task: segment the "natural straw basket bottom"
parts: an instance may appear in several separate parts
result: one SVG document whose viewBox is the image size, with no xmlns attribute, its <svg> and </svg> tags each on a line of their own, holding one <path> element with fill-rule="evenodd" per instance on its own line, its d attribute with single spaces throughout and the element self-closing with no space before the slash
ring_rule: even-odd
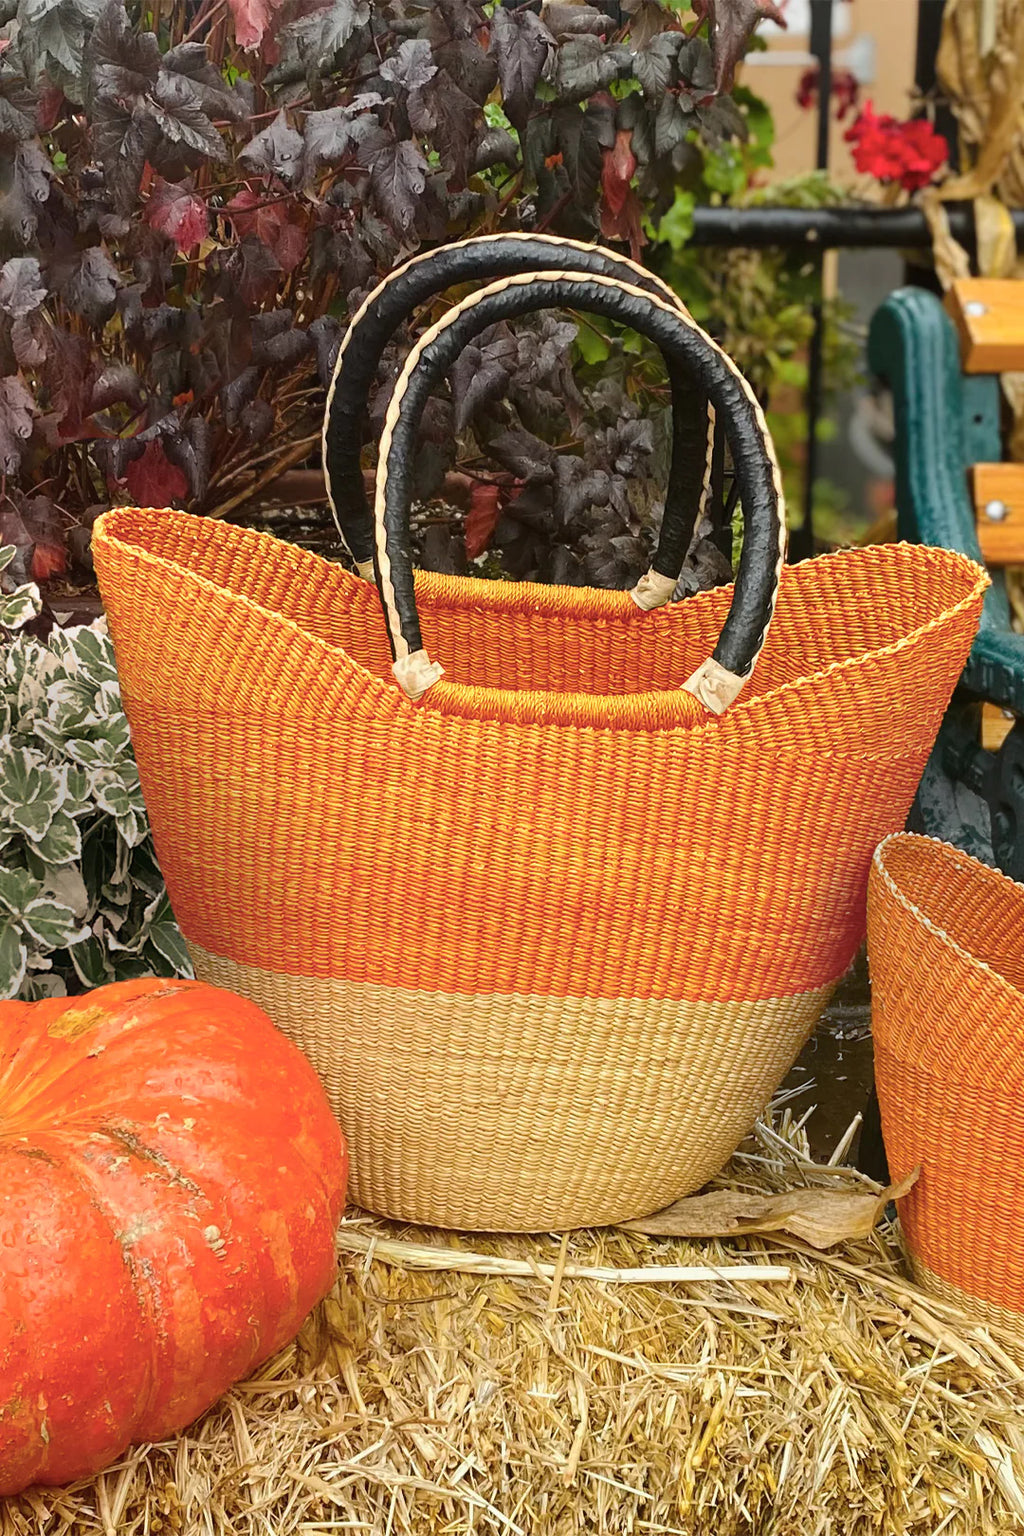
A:
<svg viewBox="0 0 1024 1536">
<path fill-rule="evenodd" d="M 350 1146 L 352 1199 L 365 1209 L 410 1222 L 472 1230 L 535 1231 L 600 1225 L 648 1214 L 697 1189 L 723 1166 L 783 1078 L 833 990 L 831 985 L 780 999 L 744 1002 L 702 1002 L 444 994 L 357 982 L 288 975 L 214 955 L 190 940 L 190 952 L 199 978 L 251 998 L 304 1051 L 318 1072 Z M 495 1017 L 504 1023 L 511 1045 L 496 1048 Z"/>
<path fill-rule="evenodd" d="M 342 1250 L 338 1286 L 290 1346 L 179 1438 L 133 1452 L 103 1478 L 6 1501 L 0 1516 L 2 1536 L 145 1536 L 309 1536 L 336 1531 L 385 1536 L 936 1536 L 1011 1536 L 1024 1512 L 1024 1380 L 999 1329 L 981 1330 L 901 1277 L 898 1232 L 888 1227 L 823 1257 L 757 1237 L 740 1243 L 657 1241 L 624 1231 L 582 1232 L 563 1243 L 549 1236 L 463 1239 L 470 1250 L 557 1266 L 563 1254 L 569 1265 L 786 1264 L 792 1282 L 653 1285 L 424 1271 Z M 715 1185 L 767 1193 L 797 1186 L 861 1188 L 852 1171 L 811 1166 L 801 1132 L 778 1118 L 747 1145 Z M 444 1232 L 415 1233 L 348 1213 L 348 1230 L 450 1246 L 460 1242 Z"/>
<path fill-rule="evenodd" d="M 1024 1314 L 971 1294 L 938 1275 L 911 1253 L 908 1257 L 908 1267 L 914 1279 L 923 1289 L 949 1303 L 969 1317 L 975 1317 L 1019 1337 L 1020 1341 L 1015 1354 L 1024 1362 Z"/>
</svg>

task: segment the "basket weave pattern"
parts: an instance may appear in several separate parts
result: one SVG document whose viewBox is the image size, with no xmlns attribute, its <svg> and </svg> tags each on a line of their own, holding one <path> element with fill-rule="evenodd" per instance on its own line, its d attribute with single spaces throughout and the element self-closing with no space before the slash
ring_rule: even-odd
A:
<svg viewBox="0 0 1024 1536">
<path fill-rule="evenodd" d="M 784 571 L 773 625 L 754 677 L 733 709 L 713 719 L 678 685 L 710 650 L 731 600 L 728 588 L 644 614 L 623 594 L 419 575 L 416 592 L 426 641 L 446 657 L 447 678 L 417 707 L 394 686 L 376 591 L 337 567 L 259 534 L 173 512 L 122 509 L 100 520 L 95 554 L 156 844 L 173 903 L 201 976 L 251 996 L 303 1046 L 320 1072 L 351 1145 L 354 1200 L 383 1214 L 450 1227 L 529 1229 L 608 1222 L 654 1209 L 699 1186 L 730 1155 L 788 1068 L 862 939 L 864 894 L 872 848 L 903 821 L 943 710 L 974 635 L 986 577 L 962 556 L 907 546 L 843 553 Z M 568 694 L 583 700 L 577 724 L 546 723 L 546 702 L 573 716 Z M 494 704 L 520 696 L 517 721 Z"/>
<path fill-rule="evenodd" d="M 1019 1183 L 1024 1150 L 1024 887 L 949 845 L 910 834 L 890 837 L 875 854 L 869 885 L 869 936 L 877 1081 L 885 1141 L 893 1176 L 899 1180 L 920 1165 L 921 1177 L 900 1204 L 900 1216 L 917 1277 L 924 1286 L 1004 1322 L 1008 1313 L 1024 1324 L 1024 1202 Z"/>
</svg>

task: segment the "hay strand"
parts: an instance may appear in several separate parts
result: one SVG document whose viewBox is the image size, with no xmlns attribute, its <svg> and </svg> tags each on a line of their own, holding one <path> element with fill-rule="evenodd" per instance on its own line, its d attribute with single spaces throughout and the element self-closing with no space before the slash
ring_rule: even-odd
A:
<svg viewBox="0 0 1024 1536">
<path fill-rule="evenodd" d="M 837 1252 L 819 1253 L 783 1235 L 697 1241 L 610 1229 L 556 1236 L 496 1238 L 417 1232 L 353 1214 L 341 1230 L 338 1285 L 293 1343 L 177 1440 L 136 1449 L 102 1477 L 62 1490 L 35 1490 L 0 1507 L 1 1536 L 311 1536 L 322 1531 L 402 1536 L 811 1536 L 1006 1536 L 1024 1529 L 1024 1381 L 1018 1336 L 977 1322 L 907 1280 L 898 1229 L 888 1222 Z M 768 1197 L 798 1188 L 872 1190 L 853 1170 L 810 1163 L 803 1124 L 787 1108 L 742 1149 L 715 1186 Z M 589 1278 L 579 1271 L 621 1272 L 660 1271 L 658 1283 Z M 710 1271 L 712 1279 L 664 1282 L 667 1269 Z M 425 1248 L 445 1266 L 426 1269 L 410 1262 Z M 755 1270 L 788 1270 L 789 1282 L 751 1278 Z"/>
</svg>

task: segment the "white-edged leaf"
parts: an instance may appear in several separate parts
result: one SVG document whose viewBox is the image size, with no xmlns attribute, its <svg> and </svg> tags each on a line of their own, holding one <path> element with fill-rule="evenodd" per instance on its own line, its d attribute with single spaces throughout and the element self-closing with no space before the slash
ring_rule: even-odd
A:
<svg viewBox="0 0 1024 1536">
<path fill-rule="evenodd" d="M 9 923 L 0 928 L 0 998 L 11 999 L 17 996 L 26 973 L 28 953 L 20 933 L 12 924 Z"/>
<path fill-rule="evenodd" d="M 26 870 L 19 868 L 0 868 L 0 906 L 15 917 L 20 918 L 26 908 L 41 893 L 43 883 Z"/>
<path fill-rule="evenodd" d="M 49 865 L 61 866 L 74 863 L 81 858 L 82 848 L 81 832 L 78 823 L 64 811 L 60 810 L 54 815 L 46 832 L 34 845 L 35 853 Z"/>
<path fill-rule="evenodd" d="M 22 922 L 26 931 L 47 949 L 52 950 L 81 942 L 90 935 L 90 929 L 81 925 L 70 908 L 55 900 L 42 897 L 30 902 L 26 907 L 22 916 Z"/>
</svg>

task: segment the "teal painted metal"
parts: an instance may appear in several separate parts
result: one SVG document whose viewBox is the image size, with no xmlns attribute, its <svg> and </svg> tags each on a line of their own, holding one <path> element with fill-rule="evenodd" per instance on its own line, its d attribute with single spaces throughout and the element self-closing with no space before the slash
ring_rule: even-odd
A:
<svg viewBox="0 0 1024 1536">
<path fill-rule="evenodd" d="M 873 371 L 889 385 L 894 403 L 898 532 L 902 539 L 956 549 L 981 561 L 967 474 L 971 464 L 1001 459 L 999 379 L 985 376 L 963 377 L 956 332 L 939 299 L 923 289 L 904 288 L 891 295 L 874 316 L 869 337 L 869 361 Z M 986 600 L 979 633 L 921 783 L 909 823 L 914 829 L 943 838 L 1024 881 L 1024 637 L 1011 632 L 1009 606 L 1002 578 L 996 573 Z M 999 753 L 985 752 L 978 743 L 979 712 L 984 700 L 1017 714 L 1018 720 Z"/>
</svg>

